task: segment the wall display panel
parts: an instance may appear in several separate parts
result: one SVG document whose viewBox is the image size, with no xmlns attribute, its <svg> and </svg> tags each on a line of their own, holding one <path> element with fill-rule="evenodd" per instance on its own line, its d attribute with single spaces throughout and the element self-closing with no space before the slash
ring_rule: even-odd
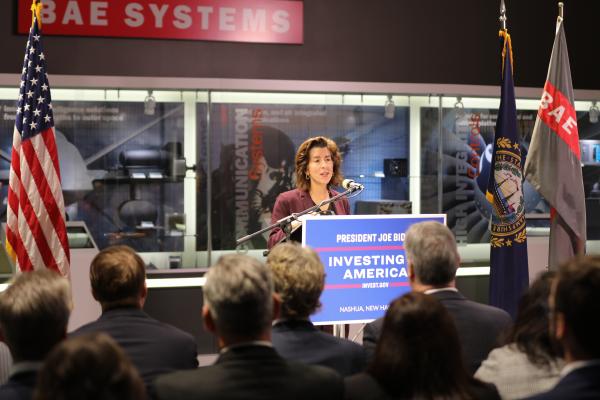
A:
<svg viewBox="0 0 600 400">
<path fill-rule="evenodd" d="M 210 110 L 209 138 L 199 139 L 198 158 L 199 174 L 209 171 L 206 179 L 211 179 L 212 248 L 217 249 L 234 249 L 236 239 L 270 225 L 271 211 L 278 194 L 295 187 L 294 160 L 296 149 L 307 137 L 325 135 L 336 141 L 343 155 L 343 172 L 346 177 L 363 183 L 366 189 L 360 196 L 351 200 L 351 207 L 354 213 L 356 200 L 397 200 L 408 199 L 408 179 L 397 166 L 407 162 L 409 155 L 408 107 L 397 107 L 392 118 L 385 118 L 383 106 L 275 104 L 214 103 Z M 199 216 L 197 230 L 199 234 L 198 249 L 206 248 L 205 218 Z M 245 247 L 257 249 L 266 248 L 268 233 L 247 243 Z M 198 198 L 207 198 L 207 184 L 200 179 Z M 205 123 L 200 121 L 197 129 L 200 137 Z M 203 118 L 202 105 L 198 105 L 199 120 Z M 198 213 L 208 212 L 204 209 Z M 209 145 L 201 146 L 208 141 Z"/>
<path fill-rule="evenodd" d="M 100 249 L 113 244 L 126 244 L 141 252 L 154 251 L 181 251 L 183 247 L 183 236 L 185 221 L 183 217 L 183 177 L 185 173 L 185 162 L 183 158 L 183 105 L 179 103 L 155 103 L 155 108 L 148 110 L 143 102 L 103 101 L 54 101 L 53 106 L 57 144 L 60 162 L 62 183 L 68 220 L 84 220 Z M 0 128 L 5 134 L 1 136 L 0 178 L 2 182 L 2 219 L 6 220 L 6 201 L 10 162 L 10 153 L 16 108 L 14 101 L 2 100 L 0 104 L 1 109 Z"/>
<path fill-rule="evenodd" d="M 497 113 L 497 109 L 487 109 L 443 108 L 440 133 L 439 108 L 422 108 L 421 113 L 421 175 L 421 212 L 428 213 L 440 212 L 446 213 L 448 226 L 452 229 L 459 243 L 489 243 L 488 225 L 492 210 L 491 205 L 485 197 L 491 165 L 492 149 Z M 522 141 L 523 166 L 537 113 L 535 110 L 517 110 L 518 128 Z M 549 214 L 549 206 L 526 180 L 523 185 L 526 214 Z M 546 222 L 528 222 L 529 225 L 543 224 Z"/>
<path fill-rule="evenodd" d="M 588 113 L 578 113 L 578 124 L 581 152 L 581 159 L 583 171 L 584 189 L 586 197 L 587 240 L 596 240 L 600 239 L 600 123 L 598 122 L 597 115 L 591 111 Z"/>
</svg>

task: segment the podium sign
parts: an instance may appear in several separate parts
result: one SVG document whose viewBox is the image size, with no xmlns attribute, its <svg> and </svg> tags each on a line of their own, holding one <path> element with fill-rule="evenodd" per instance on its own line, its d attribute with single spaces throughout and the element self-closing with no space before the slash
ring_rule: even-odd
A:
<svg viewBox="0 0 600 400">
<path fill-rule="evenodd" d="M 303 224 L 303 246 L 309 246 L 318 253 L 324 265 L 326 274 L 325 288 L 321 297 L 322 309 L 310 318 L 314 324 L 329 324 L 369 322 L 384 315 L 389 303 L 394 299 L 410 290 L 404 247 L 405 233 L 412 224 L 429 220 L 434 220 L 445 224 L 445 215 L 436 214 L 432 215 L 380 215 L 318 216 L 307 217 Z"/>
</svg>

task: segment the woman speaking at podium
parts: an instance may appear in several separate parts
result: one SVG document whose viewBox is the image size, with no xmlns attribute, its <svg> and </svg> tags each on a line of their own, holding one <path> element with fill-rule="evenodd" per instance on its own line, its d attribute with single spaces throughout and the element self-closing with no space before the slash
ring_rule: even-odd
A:
<svg viewBox="0 0 600 400">
<path fill-rule="evenodd" d="M 343 177 L 341 171 L 342 159 L 336 144 L 332 139 L 321 136 L 308 139 L 299 146 L 295 158 L 295 171 L 297 188 L 280 194 L 277 198 L 273 210 L 271 220 L 272 224 L 291 214 L 303 211 L 338 194 L 332 187 L 341 185 Z M 322 213 L 341 215 L 348 215 L 350 211 L 348 199 L 344 197 L 320 208 Z M 272 230 L 269 237 L 268 245 L 269 249 L 285 238 L 285 232 L 279 227 Z M 291 230 L 295 231 L 301 225 L 301 221 L 293 221 Z M 292 240 L 300 241 L 298 232 L 294 232 Z"/>
</svg>

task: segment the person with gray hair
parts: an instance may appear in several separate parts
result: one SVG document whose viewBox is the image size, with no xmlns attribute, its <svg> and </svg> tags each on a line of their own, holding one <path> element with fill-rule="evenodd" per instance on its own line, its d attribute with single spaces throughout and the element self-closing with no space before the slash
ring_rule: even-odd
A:
<svg viewBox="0 0 600 400">
<path fill-rule="evenodd" d="M 220 258 L 216 264 L 209 269 L 204 287 L 204 302 L 202 313 L 205 328 L 216 335 L 221 354 L 214 365 L 200 368 L 194 371 L 182 371 L 159 377 L 155 385 L 159 399 L 180 400 L 203 398 L 212 399 L 278 399 L 282 398 L 341 399 L 343 395 L 343 383 L 341 377 L 334 371 L 324 367 L 307 365 L 286 361 L 273 349 L 271 342 L 271 322 L 277 317 L 280 307 L 278 296 L 274 293 L 272 274 L 268 267 L 257 260 L 245 255 L 228 255 Z"/>
<path fill-rule="evenodd" d="M 72 307 L 71 292 L 68 280 L 54 271 L 45 269 L 25 273 L 18 275 L 4 292 L 0 294 L 0 338 L 8 345 L 14 361 L 7 384 L 0 386 L 0 398 L 4 400 L 23 400 L 32 398 L 39 369 L 44 359 L 54 346 L 66 337 L 67 327 Z"/>
<path fill-rule="evenodd" d="M 346 376 L 360 372 L 366 367 L 366 356 L 363 348 L 359 345 L 343 338 L 338 338 L 317 329 L 308 318 L 320 307 L 320 297 L 324 287 L 325 276 L 324 267 L 317 253 L 306 247 L 302 247 L 296 242 L 278 244 L 270 252 L 267 259 L 267 264 L 273 272 L 276 293 L 281 297 L 282 303 L 280 319 L 276 320 L 273 326 L 273 344 L 278 353 L 287 359 L 312 364 L 327 366 Z"/>
<path fill-rule="evenodd" d="M 445 225 L 434 221 L 427 221 L 411 225 L 407 231 L 404 244 L 410 284 L 413 291 L 420 292 L 434 296 L 446 307 L 456 324 L 466 366 L 472 375 L 491 350 L 499 345 L 498 338 L 511 324 L 511 318 L 504 310 L 469 300 L 456 289 L 456 271 L 460 263 L 460 258 L 453 234 Z M 363 345 L 367 351 L 368 357 L 372 358 L 382 328 L 383 318 L 380 318 L 365 326 L 363 337 Z"/>
</svg>

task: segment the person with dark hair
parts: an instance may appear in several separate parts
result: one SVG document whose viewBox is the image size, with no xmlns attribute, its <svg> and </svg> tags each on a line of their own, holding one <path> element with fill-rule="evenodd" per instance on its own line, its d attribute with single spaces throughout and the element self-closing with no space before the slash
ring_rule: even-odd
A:
<svg viewBox="0 0 600 400">
<path fill-rule="evenodd" d="M 272 273 L 268 267 L 256 259 L 243 255 L 228 255 L 220 258 L 208 271 L 203 289 L 204 302 L 202 313 L 205 328 L 216 336 L 220 350 L 220 354 L 215 364 L 192 371 L 182 371 L 159 377 L 156 382 L 158 398 L 166 400 L 217 399 L 223 400 L 234 399 L 256 400 L 285 399 L 335 400 L 343 398 L 343 382 L 341 376 L 331 369 L 320 366 L 308 365 L 285 360 L 276 352 L 271 343 L 271 326 L 273 319 L 277 317 L 280 303 L 274 291 Z"/>
<path fill-rule="evenodd" d="M 46 359 L 40 371 L 34 395 L 34 400 L 141 400 L 145 399 L 144 383 L 124 352 L 111 337 L 103 333 L 91 333 L 66 340 L 56 346 Z"/>
<path fill-rule="evenodd" d="M 274 278 L 275 292 L 280 296 L 282 302 L 280 319 L 276 320 L 273 326 L 272 338 L 274 347 L 280 355 L 287 359 L 330 367 L 345 376 L 363 371 L 366 365 L 366 358 L 364 350 L 361 346 L 348 340 L 340 338 L 318 330 L 311 322 L 308 317 L 320 307 L 320 297 L 324 287 L 325 274 L 323 265 L 318 255 L 311 249 L 302 247 L 295 243 L 281 243 L 273 248 L 267 257 L 267 264 L 273 272 Z"/>
<path fill-rule="evenodd" d="M 67 327 L 72 307 L 71 292 L 69 281 L 53 270 L 44 269 L 17 275 L 6 290 L 0 294 L 0 339 L 6 343 L 12 355 L 14 362 L 11 368 L 8 381 L 0 387 L 0 400 L 28 400 L 32 398 L 36 380 L 41 363 L 54 346 L 66 337 Z"/>
<path fill-rule="evenodd" d="M 387 399 L 499 399 L 498 393 L 492 385 L 482 383 L 471 377 L 465 368 L 461 354 L 461 346 L 453 320 L 442 304 L 436 298 L 417 292 L 410 292 L 392 302 L 385 315 L 381 335 L 377 345 L 374 359 L 365 372 L 345 379 L 346 399 L 350 400 Z"/>
<path fill-rule="evenodd" d="M 549 314 L 551 334 L 555 340 L 562 344 L 566 366 L 561 370 L 561 379 L 551 390 L 528 398 L 532 400 L 557 400 L 567 399 L 571 400 L 600 399 L 600 318 L 600 256 L 578 256 L 563 264 L 559 268 L 557 277 L 551 288 L 549 299 Z"/>
<path fill-rule="evenodd" d="M 321 136 L 308 139 L 299 146 L 295 158 L 296 189 L 282 193 L 277 197 L 271 218 L 271 224 L 291 214 L 303 211 L 338 194 L 331 187 L 341 185 L 343 178 L 341 170 L 342 157 L 334 140 Z M 350 214 L 349 200 L 345 197 L 332 204 L 328 204 L 322 207 L 320 211 L 342 215 Z M 280 228 L 274 228 L 270 234 L 268 244 L 269 249 L 284 239 L 287 234 Z M 301 221 L 294 221 L 293 228 L 299 225 Z"/>
<path fill-rule="evenodd" d="M 446 225 L 433 221 L 427 221 L 411 225 L 406 234 L 406 238 L 404 242 L 409 279 L 412 290 L 428 294 L 438 299 L 446 308 L 455 322 L 463 351 L 464 360 L 469 372 L 473 374 L 492 349 L 497 347 L 500 334 L 511 325 L 511 319 L 507 312 L 498 308 L 468 300 L 457 290 L 455 277 L 460 260 L 454 235 Z M 363 345 L 367 351 L 368 358 L 371 358 L 384 321 L 380 318 L 365 326 L 363 337 Z"/>
<path fill-rule="evenodd" d="M 542 274 L 522 297 L 519 303 L 515 322 L 508 334 L 506 340 L 506 345 L 493 350 L 483 362 L 475 374 L 477 379 L 495 384 L 500 394 L 503 399 L 518 399 L 548 390 L 558 382 L 560 375 L 560 371 L 564 364 L 559 348 L 551 340 L 548 321 L 548 298 L 553 280 L 556 274 L 551 271 Z"/>
<path fill-rule="evenodd" d="M 153 381 L 159 375 L 181 369 L 193 369 L 198 366 L 196 341 L 191 335 L 176 328 L 153 319 L 142 310 L 148 293 L 146 285 L 145 264 L 139 255 L 128 246 L 112 246 L 103 250 L 95 256 L 90 267 L 90 279 L 93 297 L 101 304 L 102 313 L 99 319 L 83 326 L 71 333 L 71 337 L 93 332 L 104 332 L 110 335 L 123 349 L 139 372 L 145 383 L 148 395 L 153 396 Z"/>
</svg>

